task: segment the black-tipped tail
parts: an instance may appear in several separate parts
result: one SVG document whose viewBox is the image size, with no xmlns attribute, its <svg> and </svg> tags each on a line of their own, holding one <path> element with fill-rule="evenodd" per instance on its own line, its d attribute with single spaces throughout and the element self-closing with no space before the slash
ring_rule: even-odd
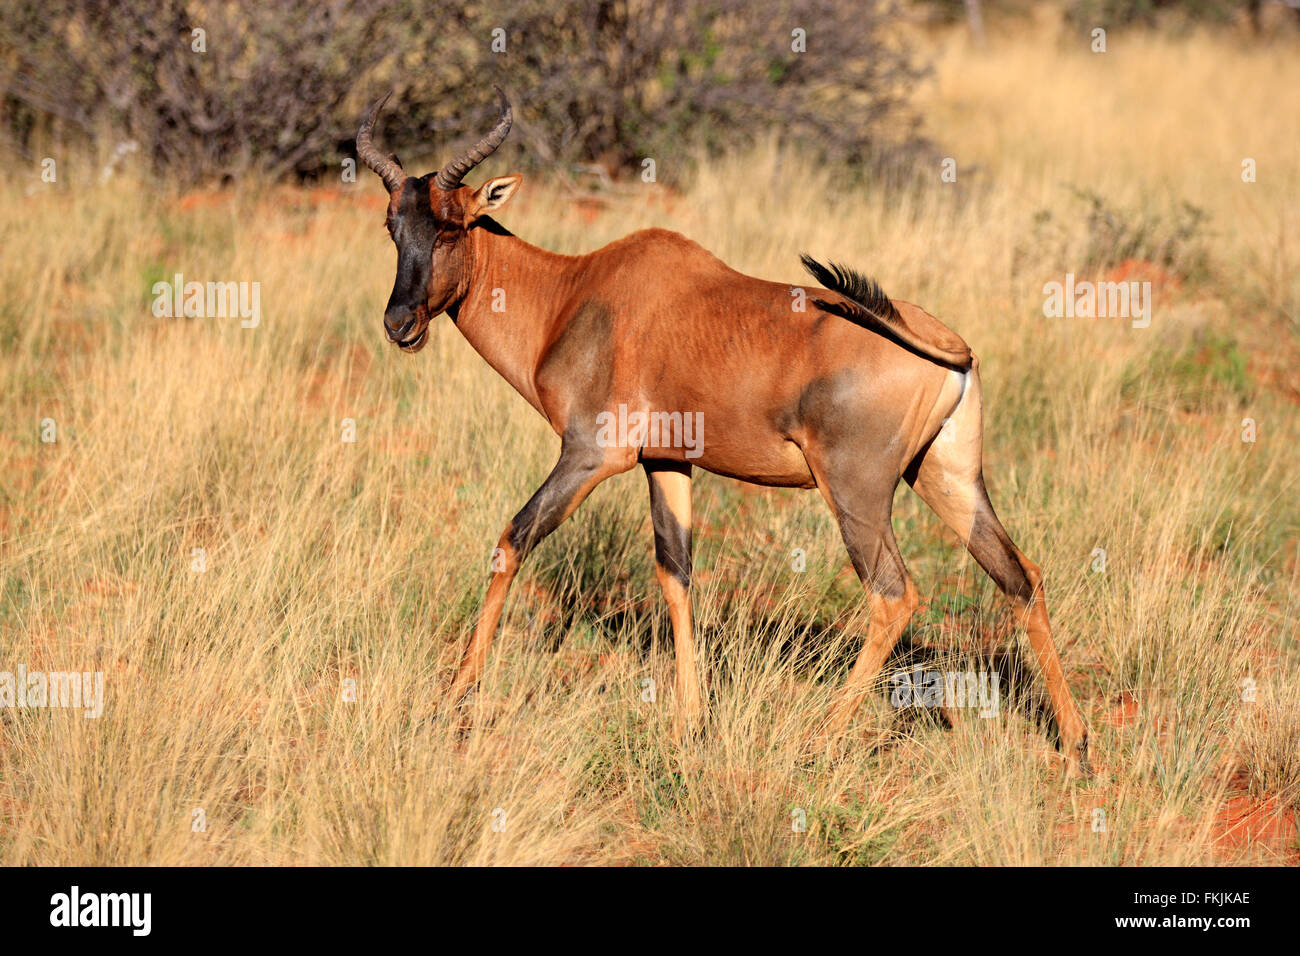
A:
<svg viewBox="0 0 1300 956">
<path fill-rule="evenodd" d="M 804 252 L 800 258 L 805 268 L 823 287 L 840 295 L 847 301 L 831 302 L 817 298 L 813 303 L 823 310 L 885 335 L 912 351 L 935 362 L 961 370 L 969 369 L 972 361 L 971 350 L 959 336 L 936 319 L 918 309 L 913 310 L 925 318 L 924 322 L 910 321 L 904 318 L 876 281 L 850 268 L 837 264 L 823 265 Z"/>
</svg>

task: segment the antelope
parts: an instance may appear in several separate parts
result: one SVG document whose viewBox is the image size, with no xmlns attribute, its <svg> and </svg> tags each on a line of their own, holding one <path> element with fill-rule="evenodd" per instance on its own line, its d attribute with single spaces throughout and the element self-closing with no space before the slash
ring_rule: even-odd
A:
<svg viewBox="0 0 1300 956">
<path fill-rule="evenodd" d="M 1040 569 L 1016 547 L 993 510 L 983 479 L 981 386 L 978 361 L 961 337 L 916 305 L 887 297 L 876 282 L 846 267 L 801 258 L 818 285 L 798 288 L 741 274 L 678 232 L 641 230 L 587 254 L 574 256 L 545 251 L 516 237 L 491 217 L 519 190 L 520 174 L 489 178 L 475 189 L 462 181 L 504 141 L 513 121 L 512 107 L 499 87 L 499 119 L 477 144 L 430 176 L 408 176 L 396 156 L 380 154 L 371 137 L 387 96 L 371 105 L 356 136 L 357 157 L 381 178 L 389 194 L 385 224 L 398 250 L 397 275 L 383 318 L 387 338 L 405 352 L 418 352 L 426 343 L 431 319 L 444 312 L 478 353 L 543 417 L 561 440 L 554 469 L 500 535 L 482 611 L 446 697 L 457 703 L 478 683 L 513 580 L 528 554 L 575 511 L 600 482 L 641 465 L 648 479 L 657 578 L 667 603 L 675 652 L 674 735 L 698 728 L 703 711 L 691 620 L 692 478 L 694 467 L 759 485 L 818 490 L 832 511 L 870 607 L 865 643 L 809 743 L 834 751 L 920 601 L 892 533 L 891 514 L 895 488 L 902 477 L 956 534 L 1011 604 L 1029 639 L 1050 696 L 1067 776 L 1088 772 L 1087 729 L 1067 684 L 1052 636 Z M 666 416 L 695 413 L 706 427 L 694 449 L 685 447 L 676 428 L 610 430 L 611 416 Z M 504 293 L 508 319 L 491 306 Z"/>
</svg>

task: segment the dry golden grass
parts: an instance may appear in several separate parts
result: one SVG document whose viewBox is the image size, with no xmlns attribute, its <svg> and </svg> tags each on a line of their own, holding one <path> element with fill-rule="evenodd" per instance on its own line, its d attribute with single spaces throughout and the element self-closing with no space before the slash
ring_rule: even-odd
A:
<svg viewBox="0 0 1300 956">
<path fill-rule="evenodd" d="M 414 359 L 386 346 L 379 325 L 394 265 L 372 180 L 336 193 L 281 190 L 175 197 L 148 183 L 71 188 L 3 184 L 1 272 L 0 669 L 103 670 L 106 700 L 100 719 L 61 709 L 0 709 L 0 862 L 7 864 L 1175 864 L 1295 862 L 1300 780 L 1296 642 L 1300 184 L 1294 120 L 1279 92 L 1300 88 L 1295 50 L 1203 35 L 1177 41 L 1113 34 L 1104 57 L 1035 34 L 977 54 L 947 38 L 924 98 L 930 133 L 958 163 L 958 180 L 899 194 L 845 181 L 776 145 L 703 166 L 682 194 L 651 186 L 592 215 L 547 182 L 528 181 L 502 221 L 544 247 L 582 252 L 643 225 L 675 227 L 746 272 L 797 281 L 799 250 L 858 265 L 955 326 L 980 354 L 986 387 L 988 484 L 1011 535 L 1045 569 L 1062 658 L 1091 726 L 1096 777 L 1064 788 L 1037 713 L 1041 684 L 995 590 L 910 490 L 900 490 L 894 525 L 927 607 L 904 640 L 916 658 L 958 668 L 1003 665 L 1014 695 L 995 720 L 960 714 L 953 724 L 890 708 L 885 687 L 865 704 L 844 757 L 804 763 L 798 747 L 844 674 L 864 630 L 864 606 L 830 517 L 816 494 L 751 490 L 708 475 L 697 481 L 697 620 L 711 711 L 705 734 L 679 747 L 671 742 L 671 652 L 653 573 L 644 480 L 634 473 L 609 482 L 531 559 L 517 585 L 466 735 L 439 700 L 482 597 L 490 550 L 503 525 L 550 469 L 558 440 L 444 321 Z M 1043 282 L 1127 269 L 1158 277 L 1154 322 L 1042 318 Z M 149 286 L 178 271 L 190 278 L 260 281 L 263 321 L 154 319 Z M 1158 265 L 1117 262 L 1072 187 L 1094 191 L 1157 249 L 1185 200 L 1209 216 Z M 1241 183 L 1242 158 L 1257 160 L 1259 182 Z M 38 440 L 43 418 L 57 422 L 57 443 Z M 342 419 L 356 420 L 356 443 L 341 442 Z M 191 570 L 193 548 L 207 549 L 207 571 Z M 1257 421 L 1258 441 L 1240 440 L 1245 417 Z M 1095 547 L 1108 555 L 1104 574 L 1089 569 Z M 807 571 L 792 571 L 792 549 L 807 552 Z"/>
</svg>

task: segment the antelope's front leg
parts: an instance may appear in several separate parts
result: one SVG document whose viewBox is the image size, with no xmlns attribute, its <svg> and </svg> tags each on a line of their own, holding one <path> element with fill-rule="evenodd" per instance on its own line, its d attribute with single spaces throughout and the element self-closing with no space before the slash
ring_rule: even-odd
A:
<svg viewBox="0 0 1300 956">
<path fill-rule="evenodd" d="M 606 478 L 631 468 L 636 461 L 623 449 L 606 449 L 585 438 L 566 435 L 562 445 L 560 459 L 548 477 L 503 532 L 493 553 L 490 583 L 477 626 L 449 692 L 449 700 L 457 703 L 478 680 L 485 666 L 489 647 L 498 627 L 509 588 L 523 561 L 535 546 L 570 516 L 597 485 Z"/>
<path fill-rule="evenodd" d="M 644 465 L 649 481 L 652 521 L 654 530 L 657 576 L 667 602 L 673 632 L 676 668 L 674 734 L 678 739 L 698 725 L 703 710 L 695 654 L 690 596 L 691 560 L 691 464 L 662 461 L 645 461 Z"/>
</svg>

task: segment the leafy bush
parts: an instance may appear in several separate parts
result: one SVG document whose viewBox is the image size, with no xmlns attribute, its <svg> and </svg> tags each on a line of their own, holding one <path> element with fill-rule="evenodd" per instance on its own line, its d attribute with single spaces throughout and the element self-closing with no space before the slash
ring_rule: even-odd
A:
<svg viewBox="0 0 1300 956">
<path fill-rule="evenodd" d="M 398 4 L 383 0 L 354 9 L 339 3 L 317 4 L 300 0 L 271 0 L 257 5 L 184 3 L 177 0 L 109 2 L 94 0 L 14 0 L 0 12 L 0 59 L 3 63 L 3 128 L 21 150 L 39 136 L 61 145 L 83 141 L 105 152 L 126 141 L 139 143 L 152 166 L 188 177 L 234 175 L 254 165 L 273 175 L 319 168 L 356 118 L 350 94 L 360 77 L 356 65 L 377 62 L 389 48 L 394 25 L 386 17 Z"/>
<path fill-rule="evenodd" d="M 1035 215 L 1030 247 L 1049 250 L 1056 257 L 1065 257 L 1073 244 L 1078 222 L 1082 222 L 1085 233 L 1084 247 L 1076 268 L 1085 271 L 1108 268 L 1129 260 L 1140 260 L 1154 264 L 1184 278 L 1195 278 L 1203 275 L 1208 267 L 1203 226 L 1209 216 L 1205 210 L 1185 200 L 1178 203 L 1171 212 L 1119 208 L 1094 190 L 1074 187 L 1071 192 L 1083 207 L 1081 212 L 1059 217 L 1048 209 L 1039 210 Z"/>
<path fill-rule="evenodd" d="M 244 173 L 319 175 L 348 155 L 363 106 L 383 89 L 395 89 L 382 133 L 387 149 L 428 149 L 437 135 L 450 132 L 461 143 L 481 134 L 495 104 L 488 84 L 500 83 L 516 101 L 517 139 L 532 162 L 572 165 L 599 161 L 612 168 L 634 168 L 643 157 L 679 156 L 684 145 L 727 147 L 775 127 L 831 158 L 863 162 L 910 135 L 916 124 L 905 108 L 909 91 L 921 72 L 907 49 L 886 37 L 896 11 L 884 0 L 851 4 L 814 0 L 796 8 L 784 0 L 495 0 L 424 7 L 409 0 L 372 0 L 364 4 L 314 0 L 264 0 L 256 5 L 178 0 L 12 0 L 0 10 L 0 126 L 12 146 L 31 158 L 36 145 L 86 143 L 106 154 L 125 141 L 137 142 L 151 166 L 189 180 Z M 795 31 L 804 31 L 806 52 L 795 52 Z"/>
</svg>

